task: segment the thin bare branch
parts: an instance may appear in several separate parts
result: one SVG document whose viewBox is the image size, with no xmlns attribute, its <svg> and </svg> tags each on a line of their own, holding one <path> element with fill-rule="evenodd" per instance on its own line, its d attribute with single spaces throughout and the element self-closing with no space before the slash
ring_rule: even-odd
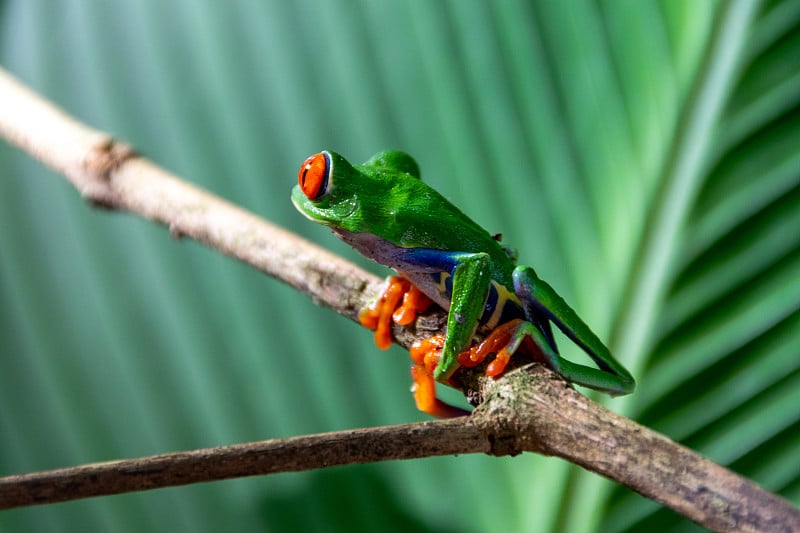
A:
<svg viewBox="0 0 800 533">
<path fill-rule="evenodd" d="M 607 410 L 576 392 L 550 370 L 534 363 L 494 381 L 474 371 L 462 374 L 463 387 L 475 403 L 486 400 L 470 417 L 402 426 L 366 429 L 183 452 L 0 478 L 0 509 L 243 476 L 365 462 L 459 453 L 515 454 L 528 451 L 557 456 L 605 476 L 670 507 L 706 527 L 721 531 L 800 531 L 800 510 L 747 480 L 652 431 Z M 78 123 L 0 70 L 0 135 L 63 175 L 92 203 L 133 213 L 166 225 L 173 235 L 191 237 L 285 282 L 347 317 L 354 318 L 366 299 L 374 294 L 380 281 L 347 262 L 302 239 L 181 180 L 140 157 L 109 136 Z M 433 313 L 418 320 L 415 329 L 398 328 L 394 330 L 401 345 L 442 328 L 442 313 Z"/>
<path fill-rule="evenodd" d="M 142 458 L 91 464 L 43 472 L 0 478 L 0 509 L 54 502 L 240 477 L 306 470 L 348 464 L 487 451 L 486 440 L 479 426 L 453 419 L 396 426 L 352 430 L 165 454 Z"/>
</svg>

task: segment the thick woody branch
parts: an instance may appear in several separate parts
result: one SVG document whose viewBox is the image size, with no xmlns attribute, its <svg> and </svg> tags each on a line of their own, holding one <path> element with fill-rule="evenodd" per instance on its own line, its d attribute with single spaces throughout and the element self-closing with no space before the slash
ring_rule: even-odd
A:
<svg viewBox="0 0 800 533">
<path fill-rule="evenodd" d="M 469 371 L 462 376 L 465 390 L 475 402 L 485 400 L 470 417 L 399 426 L 371 428 L 159 455 L 0 478 L 0 509 L 252 475 L 301 470 L 336 465 L 461 453 L 515 454 L 528 451 L 557 456 L 616 481 L 679 512 L 706 527 L 722 531 L 800 531 L 800 510 L 747 480 L 652 431 L 607 410 L 576 392 L 550 370 L 534 364 L 516 370 L 495 381 Z M 66 177 L 88 201 L 113 209 L 128 211 L 167 226 L 173 235 L 190 237 L 281 280 L 347 317 L 354 318 L 366 299 L 375 294 L 380 280 L 302 239 L 181 180 L 140 157 L 105 134 L 86 127 L 28 90 L 0 69 L 0 135 Z M 403 346 L 442 327 L 442 312 L 420 318 L 414 330 L 396 329 L 396 336 Z"/>
</svg>

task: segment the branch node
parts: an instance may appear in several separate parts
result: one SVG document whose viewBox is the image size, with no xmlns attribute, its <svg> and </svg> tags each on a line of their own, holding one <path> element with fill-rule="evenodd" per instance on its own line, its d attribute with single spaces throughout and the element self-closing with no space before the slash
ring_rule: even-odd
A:
<svg viewBox="0 0 800 533">
<path fill-rule="evenodd" d="M 517 445 L 518 437 L 514 435 L 508 434 L 505 432 L 489 432 L 487 438 L 491 449 L 486 454 L 500 457 L 498 456 L 516 456 L 522 453 L 522 450 Z"/>
<path fill-rule="evenodd" d="M 137 154 L 128 144 L 118 141 L 111 137 L 105 137 L 92 146 L 85 154 L 81 163 L 81 168 L 91 179 L 81 190 L 82 195 L 96 207 L 114 209 L 118 203 L 113 192 L 110 187 L 110 181 L 111 173 Z"/>
<path fill-rule="evenodd" d="M 128 144 L 118 141 L 111 137 L 106 137 L 98 142 L 88 150 L 83 159 L 83 169 L 98 178 L 108 181 L 111 172 L 116 169 L 129 159 L 137 154 Z"/>
<path fill-rule="evenodd" d="M 177 221 L 173 221 L 169 223 L 168 229 L 170 237 L 177 240 L 180 240 L 186 237 L 188 235 L 179 227 L 179 223 Z"/>
</svg>

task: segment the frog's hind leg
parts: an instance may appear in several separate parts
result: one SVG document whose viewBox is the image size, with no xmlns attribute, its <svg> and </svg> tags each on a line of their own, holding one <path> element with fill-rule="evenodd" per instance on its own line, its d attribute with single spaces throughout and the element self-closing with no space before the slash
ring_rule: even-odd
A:
<svg viewBox="0 0 800 533">
<path fill-rule="evenodd" d="M 520 319 L 515 319 L 496 328 L 480 343 L 461 353 L 458 360 L 462 366 L 473 367 L 481 363 L 492 353 L 497 354 L 487 367 L 486 374 L 492 377 L 497 377 L 503 373 L 511 357 L 526 339 L 532 341 L 536 350 L 535 359 L 544 362 L 555 371 L 571 382 L 614 394 L 620 392 L 620 382 L 611 374 L 601 370 L 574 363 L 562 357 L 553 349 L 549 340 L 537 326 L 530 322 Z"/>
<path fill-rule="evenodd" d="M 515 319 L 495 328 L 484 340 L 460 354 L 458 359 L 460 366 L 473 367 L 481 363 L 491 354 L 495 354 L 494 359 L 486 366 L 486 374 L 491 377 L 498 377 L 503 373 L 512 356 L 526 340 L 531 340 L 535 348 L 535 359 L 545 363 L 558 373 L 566 377 L 574 375 L 577 366 L 588 370 L 595 370 L 586 367 L 582 367 L 560 357 L 557 352 L 553 349 L 549 340 L 537 326 L 525 320 Z M 570 381 L 581 382 L 570 377 Z"/>
<path fill-rule="evenodd" d="M 518 266 L 513 273 L 514 288 L 524 307 L 526 316 L 533 322 L 540 324 L 551 322 L 590 357 L 599 368 L 594 368 L 574 363 L 559 356 L 553 345 L 547 347 L 545 342 L 540 342 L 541 335 L 537 335 L 531 331 L 530 337 L 538 345 L 551 367 L 569 381 L 614 395 L 628 394 L 634 391 L 635 383 L 631 375 L 612 355 L 608 349 L 552 287 L 536 276 L 532 268 L 524 266 Z"/>
</svg>

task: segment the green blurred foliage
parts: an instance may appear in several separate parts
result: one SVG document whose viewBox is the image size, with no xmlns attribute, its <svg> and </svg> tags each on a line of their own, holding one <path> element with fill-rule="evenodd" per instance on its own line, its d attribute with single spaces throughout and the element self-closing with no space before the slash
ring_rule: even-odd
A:
<svg viewBox="0 0 800 533">
<path fill-rule="evenodd" d="M 86 123 L 114 134 L 176 174 L 364 265 L 353 252 L 295 212 L 287 198 L 299 165 L 308 154 L 330 147 L 357 162 L 388 146 L 415 155 L 427 180 L 492 232 L 498 232 L 568 299 L 638 377 L 637 394 L 608 404 L 799 503 L 800 497 L 800 155 L 800 2 L 720 2 L 608 0 L 599 2 L 367 1 L 82 1 L 8 0 L 0 3 L 0 65 Z M 377 352 L 368 333 L 271 279 L 133 216 L 91 209 L 65 181 L 5 144 L 0 147 L 0 475 L 90 462 L 330 430 L 419 420 L 408 392 L 408 357 L 398 348 Z M 477 456 L 432 459 L 213 483 L 0 513 L 0 531 L 269 530 L 592 531 L 691 530 L 696 526 L 631 492 L 554 459 L 531 456 L 501 459 Z"/>
</svg>

